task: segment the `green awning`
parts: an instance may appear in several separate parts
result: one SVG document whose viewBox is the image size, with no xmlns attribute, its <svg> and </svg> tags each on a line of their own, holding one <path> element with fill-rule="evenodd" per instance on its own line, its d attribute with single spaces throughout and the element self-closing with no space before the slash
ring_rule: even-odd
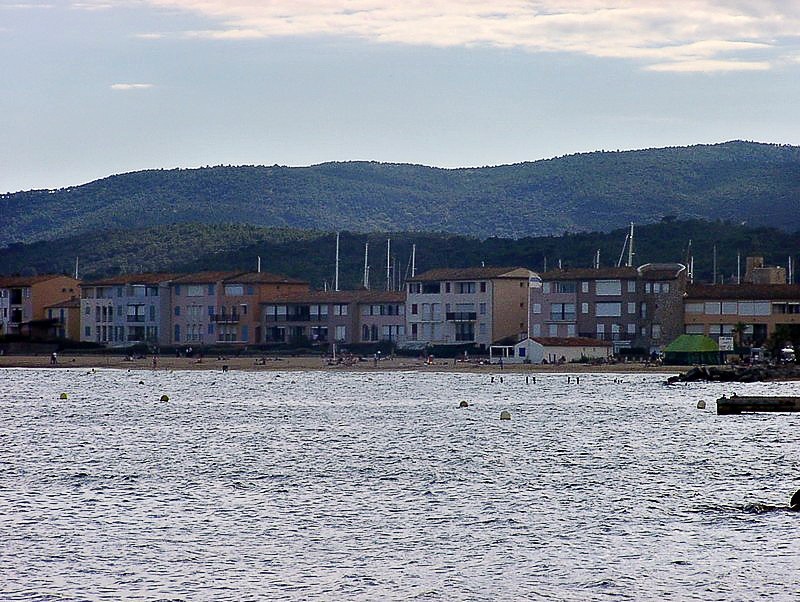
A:
<svg viewBox="0 0 800 602">
<path fill-rule="evenodd" d="M 695 353 L 718 352 L 720 348 L 715 340 L 703 335 L 693 335 L 685 334 L 680 336 L 671 343 L 664 349 L 664 353 Z"/>
</svg>

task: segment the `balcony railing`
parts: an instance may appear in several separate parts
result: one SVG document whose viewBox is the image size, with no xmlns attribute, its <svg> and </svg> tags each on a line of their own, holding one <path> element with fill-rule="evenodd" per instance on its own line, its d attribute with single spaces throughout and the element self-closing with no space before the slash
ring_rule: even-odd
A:
<svg viewBox="0 0 800 602">
<path fill-rule="evenodd" d="M 636 335 L 627 333 L 590 333 L 579 333 L 578 337 L 585 338 L 589 338 L 604 341 L 630 341 L 637 337 Z"/>
<path fill-rule="evenodd" d="M 145 322 L 145 316 L 143 315 L 128 315 L 126 320 L 128 323 L 132 323 Z"/>
<path fill-rule="evenodd" d="M 477 319 L 477 312 L 446 312 L 446 320 L 449 321 L 461 322 L 476 321 Z"/>
<path fill-rule="evenodd" d="M 219 323 L 238 323 L 240 320 L 240 315 L 237 313 L 233 313 L 231 314 L 215 314 L 210 317 L 212 322 Z"/>
</svg>

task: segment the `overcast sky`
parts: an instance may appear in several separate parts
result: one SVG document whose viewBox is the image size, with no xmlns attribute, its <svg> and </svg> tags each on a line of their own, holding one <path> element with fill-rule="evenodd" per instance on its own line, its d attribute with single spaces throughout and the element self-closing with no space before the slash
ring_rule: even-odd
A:
<svg viewBox="0 0 800 602">
<path fill-rule="evenodd" d="M 601 149 L 611 150 L 719 142 L 734 139 L 800 144 L 800 2 L 763 0 L 403 0 L 53 0 L 31 1 L 0 0 L 0 192 L 74 185 L 116 173 L 144 169 L 229 164 L 306 165 L 335 160 L 407 162 L 448 167 L 504 164 Z"/>
</svg>

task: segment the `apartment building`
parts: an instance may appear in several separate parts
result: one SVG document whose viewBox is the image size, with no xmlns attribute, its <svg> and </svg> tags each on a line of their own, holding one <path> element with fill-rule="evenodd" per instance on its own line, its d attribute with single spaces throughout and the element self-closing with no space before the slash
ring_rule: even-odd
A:
<svg viewBox="0 0 800 602">
<path fill-rule="evenodd" d="M 125 346 L 145 343 L 153 345 L 169 344 L 170 283 L 174 274 L 127 274 L 88 282 L 81 284 L 81 341 L 90 341 L 112 346 Z"/>
<path fill-rule="evenodd" d="M 263 272 L 200 272 L 177 277 L 171 282 L 172 318 L 172 342 L 176 344 L 199 345 L 224 344 L 253 344 L 263 340 L 260 306 L 263 300 L 273 295 L 309 290 L 308 282 Z"/>
<path fill-rule="evenodd" d="M 800 326 L 800 285 L 778 284 L 702 285 L 688 285 L 684 302 L 685 330 L 686 334 L 704 334 L 718 341 L 721 336 L 737 338 L 740 345 L 748 347 L 761 347 L 778 328 L 783 327 L 796 332 Z"/>
<path fill-rule="evenodd" d="M 636 347 L 650 351 L 660 349 L 683 332 L 682 300 L 686 285 L 686 267 L 680 264 L 646 264 L 638 268 L 628 267 L 592 269 L 562 269 L 541 274 L 541 285 L 531 289 L 530 337 L 583 337 L 613 342 L 615 353 L 624 348 Z"/>
<path fill-rule="evenodd" d="M 46 307 L 46 319 L 52 323 L 53 337 L 75 341 L 80 341 L 81 319 L 81 302 L 79 298 L 75 298 L 69 300 L 56 303 Z"/>
<path fill-rule="evenodd" d="M 517 267 L 479 267 L 459 269 L 434 269 L 412 278 L 407 282 L 406 311 L 406 335 L 408 341 L 419 341 L 437 345 L 455 345 L 472 344 L 482 351 L 487 351 L 492 344 L 501 341 L 517 342 L 527 336 L 527 328 L 530 284 L 537 278 L 535 273 L 525 268 Z"/>
<path fill-rule="evenodd" d="M 260 308 L 262 302 L 277 295 L 292 293 L 301 293 L 309 291 L 309 282 L 264 272 L 246 272 L 224 279 L 220 289 L 219 312 L 216 316 L 218 343 L 238 343 L 247 344 L 258 343 L 263 340 L 262 322 Z"/>
<path fill-rule="evenodd" d="M 387 342 L 392 343 L 402 342 L 405 337 L 405 297 L 404 293 L 360 290 L 356 291 L 319 291 L 291 292 L 274 296 L 262 303 L 262 317 L 264 328 L 264 343 L 313 344 L 337 343 L 342 344 Z"/>
<path fill-rule="evenodd" d="M 42 275 L 40 276 L 24 276 L 0 277 L 0 335 L 24 335 L 38 337 L 54 336 L 53 325 L 47 318 L 46 309 L 54 304 L 78 297 L 80 281 L 71 277 L 56 275 Z"/>
</svg>

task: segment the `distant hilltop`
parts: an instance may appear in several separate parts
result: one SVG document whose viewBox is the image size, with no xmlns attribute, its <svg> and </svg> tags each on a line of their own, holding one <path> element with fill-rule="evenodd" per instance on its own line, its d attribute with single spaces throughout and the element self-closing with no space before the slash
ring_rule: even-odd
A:
<svg viewBox="0 0 800 602">
<path fill-rule="evenodd" d="M 585 231 L 609 231 L 628 222 L 647 223 L 670 217 L 724 220 L 756 226 L 770 226 L 792 231 L 800 229 L 800 147 L 737 141 L 718 144 L 618 152 L 601 151 L 532 162 L 493 167 L 445 169 L 415 165 L 366 162 L 336 162 L 307 167 L 251 166 L 141 171 L 108 177 L 88 184 L 51 191 L 19 192 L 0 196 L 0 246 L 100 232 L 187 223 L 234 224 L 313 230 L 348 230 L 354 232 L 399 231 L 445 232 L 483 238 L 497 236 L 518 238 Z"/>
</svg>

